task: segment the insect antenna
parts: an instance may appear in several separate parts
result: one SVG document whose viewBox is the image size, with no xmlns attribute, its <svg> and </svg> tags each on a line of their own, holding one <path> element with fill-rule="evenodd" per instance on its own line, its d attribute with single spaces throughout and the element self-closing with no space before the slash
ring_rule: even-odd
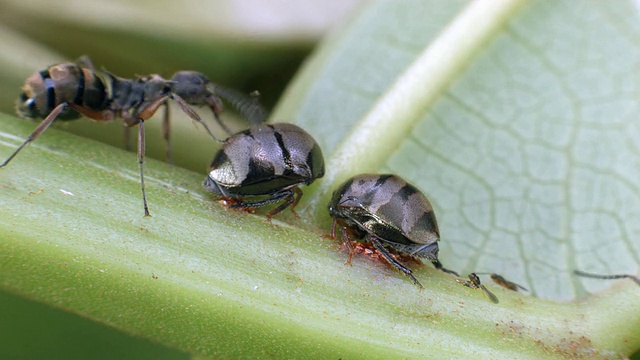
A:
<svg viewBox="0 0 640 360">
<path fill-rule="evenodd" d="M 578 270 L 574 270 L 574 274 L 579 276 L 592 278 L 599 279 L 609 280 L 614 279 L 629 279 L 633 280 L 636 284 L 640 285 L 640 278 L 636 276 L 628 274 L 622 274 L 604 275 L 589 273 Z"/>
<path fill-rule="evenodd" d="M 212 84 L 207 85 L 208 90 L 217 96 L 226 101 L 242 116 L 249 121 L 250 125 L 258 125 L 264 123 L 268 117 L 268 112 L 260 102 L 260 94 L 257 90 L 248 95 L 232 89 Z"/>
</svg>

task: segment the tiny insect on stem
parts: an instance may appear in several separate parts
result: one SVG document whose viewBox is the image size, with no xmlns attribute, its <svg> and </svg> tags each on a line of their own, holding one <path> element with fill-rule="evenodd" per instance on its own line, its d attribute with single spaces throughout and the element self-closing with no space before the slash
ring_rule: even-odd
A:
<svg viewBox="0 0 640 360">
<path fill-rule="evenodd" d="M 489 300 L 494 303 L 499 303 L 499 300 L 496 295 L 489 291 L 481 282 L 479 278 L 476 273 L 470 273 L 468 276 L 469 280 L 457 279 L 455 281 L 467 287 L 474 289 L 480 289 Z"/>
<path fill-rule="evenodd" d="M 435 268 L 443 272 L 457 276 L 457 272 L 445 268 L 438 259 L 438 250 L 439 232 L 433 209 L 428 199 L 415 187 L 396 175 L 386 174 L 361 174 L 348 179 L 335 190 L 328 206 L 329 213 L 333 217 L 332 236 L 335 236 L 335 227 L 338 222 L 343 225 L 343 242 L 350 243 L 349 232 L 356 234 L 372 245 L 389 263 L 409 277 L 414 284 L 423 289 L 423 287 L 413 274 L 411 270 L 391 255 L 389 249 L 410 257 L 425 258 L 432 262 Z M 354 254 L 350 253 L 349 262 Z M 414 219 L 421 219 L 417 223 Z"/>
</svg>

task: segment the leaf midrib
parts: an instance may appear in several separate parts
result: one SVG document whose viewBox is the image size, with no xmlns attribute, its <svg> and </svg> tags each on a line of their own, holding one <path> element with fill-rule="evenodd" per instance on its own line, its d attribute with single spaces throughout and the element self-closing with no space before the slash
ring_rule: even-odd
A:
<svg viewBox="0 0 640 360">
<path fill-rule="evenodd" d="M 325 177 L 318 188 L 317 196 L 309 201 L 308 210 L 315 214 L 315 218 L 321 217 L 333 187 L 338 183 L 355 174 L 369 172 L 382 167 L 394 149 L 402 143 L 426 111 L 461 74 L 463 69 L 469 64 L 486 43 L 490 41 L 513 15 L 527 0 L 483 0 L 470 3 L 436 38 L 397 79 L 362 118 L 354 124 L 350 133 L 346 135 L 327 161 Z M 469 29 L 476 30 L 470 36 Z"/>
</svg>

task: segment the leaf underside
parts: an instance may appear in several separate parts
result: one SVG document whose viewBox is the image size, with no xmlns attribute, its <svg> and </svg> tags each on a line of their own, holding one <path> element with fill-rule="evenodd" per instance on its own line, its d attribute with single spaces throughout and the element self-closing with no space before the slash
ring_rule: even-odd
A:
<svg viewBox="0 0 640 360">
<path fill-rule="evenodd" d="M 594 1 L 576 5 L 570 2 L 534 2 L 511 14 L 504 24 L 477 41 L 484 45 L 475 52 L 449 52 L 437 43 L 460 18 L 460 3 L 413 3 L 409 12 L 388 1 L 371 7 L 347 33 L 320 50 L 308 68 L 314 70 L 302 74 L 284 98 L 273 118 L 290 118 L 313 133 L 329 158 L 327 178 L 337 182 L 360 172 L 396 172 L 422 189 L 434 204 L 443 238 L 440 255 L 444 263 L 461 272 L 487 271 L 500 273 L 530 289 L 535 296 L 567 301 L 606 288 L 610 283 L 573 277 L 572 270 L 579 269 L 600 273 L 637 273 L 640 262 L 640 243 L 636 239 L 640 201 L 638 147 L 634 145 L 639 136 L 637 91 L 640 75 L 634 70 L 640 58 L 637 42 L 640 26 L 632 2 L 611 4 Z M 326 222 L 324 204 L 335 184 L 324 181 L 320 186 L 320 202 L 308 198 L 309 207 Z M 467 65 L 443 80 L 438 77 L 460 61 Z M 471 22 L 462 38 L 482 35 Z M 448 85 L 433 92 L 429 75 Z M 374 28 L 369 24 L 379 21 L 378 14 L 395 14 Z M 441 66 L 433 69 L 425 53 L 435 57 Z M 436 21 L 422 21 L 421 16 L 436 13 Z"/>
</svg>

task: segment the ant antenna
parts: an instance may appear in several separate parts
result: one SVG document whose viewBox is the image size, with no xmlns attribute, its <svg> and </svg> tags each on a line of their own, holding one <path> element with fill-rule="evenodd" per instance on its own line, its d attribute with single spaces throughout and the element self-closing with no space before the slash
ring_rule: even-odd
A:
<svg viewBox="0 0 640 360">
<path fill-rule="evenodd" d="M 258 125 L 264 123 L 268 116 L 268 112 L 260 102 L 260 94 L 258 91 L 254 91 L 247 95 L 238 91 L 209 83 L 207 86 L 208 90 L 217 96 L 230 103 L 233 108 L 253 125 Z"/>
</svg>

